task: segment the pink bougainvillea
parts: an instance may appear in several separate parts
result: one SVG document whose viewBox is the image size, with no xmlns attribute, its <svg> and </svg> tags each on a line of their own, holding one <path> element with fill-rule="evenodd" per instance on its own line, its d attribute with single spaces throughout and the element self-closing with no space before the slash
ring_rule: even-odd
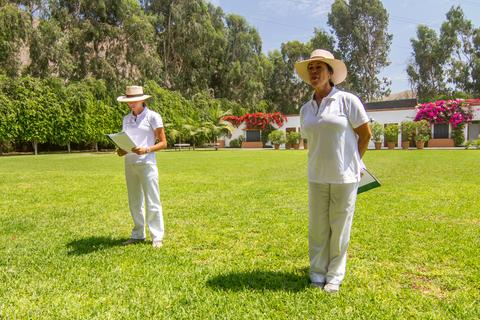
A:
<svg viewBox="0 0 480 320">
<path fill-rule="evenodd" d="M 471 121 L 473 116 L 473 112 L 470 106 L 472 104 L 467 101 L 460 99 L 456 99 L 454 100 L 438 100 L 434 102 L 424 103 L 416 107 L 417 111 L 414 121 L 426 120 L 433 124 L 451 124 L 454 129 L 461 124 L 466 123 Z"/>
</svg>

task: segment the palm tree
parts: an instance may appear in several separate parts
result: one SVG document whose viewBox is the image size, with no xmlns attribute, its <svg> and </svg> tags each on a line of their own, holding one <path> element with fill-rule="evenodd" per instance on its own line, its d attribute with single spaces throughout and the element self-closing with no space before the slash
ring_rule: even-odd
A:
<svg viewBox="0 0 480 320">
<path fill-rule="evenodd" d="M 204 126 L 208 127 L 211 133 L 210 135 L 212 143 L 217 143 L 217 138 L 221 136 L 226 136 L 230 137 L 233 133 L 235 129 L 230 123 L 223 120 L 224 117 L 232 114 L 231 110 L 223 111 L 219 109 L 213 109 L 210 113 L 210 121 L 205 122 Z"/>
</svg>

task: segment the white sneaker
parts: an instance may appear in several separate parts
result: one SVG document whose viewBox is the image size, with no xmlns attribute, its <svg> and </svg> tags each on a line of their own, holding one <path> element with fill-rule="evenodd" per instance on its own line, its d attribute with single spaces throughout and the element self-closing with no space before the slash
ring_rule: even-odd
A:
<svg viewBox="0 0 480 320">
<path fill-rule="evenodd" d="M 155 248 L 159 248 L 163 246 L 163 241 L 161 240 L 155 240 L 157 241 L 152 241 L 152 246 Z"/>
<path fill-rule="evenodd" d="M 334 284 L 328 283 L 324 286 L 323 290 L 328 293 L 335 293 L 339 291 L 339 286 L 338 284 Z"/>
</svg>

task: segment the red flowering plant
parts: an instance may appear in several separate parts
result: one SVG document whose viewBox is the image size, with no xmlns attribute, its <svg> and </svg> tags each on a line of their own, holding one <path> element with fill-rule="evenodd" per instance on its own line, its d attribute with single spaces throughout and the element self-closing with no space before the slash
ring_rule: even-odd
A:
<svg viewBox="0 0 480 320">
<path fill-rule="evenodd" d="M 263 130 L 267 129 L 273 125 L 277 125 L 275 126 L 280 127 L 287 121 L 287 117 L 280 112 L 271 113 L 267 113 L 257 112 L 259 113 L 246 114 L 240 117 L 232 116 L 227 116 L 223 118 L 226 121 L 230 122 L 233 126 L 238 127 L 245 121 L 247 129 L 256 129 Z"/>
<path fill-rule="evenodd" d="M 463 144 L 464 140 L 463 130 L 465 123 L 471 122 L 474 114 L 469 102 L 462 99 L 456 99 L 454 100 L 439 100 L 432 102 L 424 103 L 416 107 L 417 113 L 414 121 L 426 120 L 432 124 L 451 124 L 453 129 L 452 132 L 452 136 L 457 146 Z"/>
<path fill-rule="evenodd" d="M 242 122 L 239 117 L 232 115 L 228 116 L 223 117 L 223 120 L 226 121 L 230 122 L 234 127 L 239 127 Z"/>
</svg>

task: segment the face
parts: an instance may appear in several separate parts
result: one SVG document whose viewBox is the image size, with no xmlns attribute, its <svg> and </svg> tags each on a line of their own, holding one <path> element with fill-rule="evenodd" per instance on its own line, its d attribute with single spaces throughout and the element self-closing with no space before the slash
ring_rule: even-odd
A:
<svg viewBox="0 0 480 320">
<path fill-rule="evenodd" d="M 328 69 L 327 64 L 321 61 L 313 61 L 309 63 L 307 68 L 310 76 L 310 82 L 312 87 L 321 87 L 327 85 L 329 85 L 330 77 L 331 75 Z"/>
<path fill-rule="evenodd" d="M 142 100 L 143 101 L 139 101 L 127 102 L 127 103 L 132 112 L 136 115 L 140 113 L 143 109 L 143 105 L 144 101 Z"/>
</svg>

